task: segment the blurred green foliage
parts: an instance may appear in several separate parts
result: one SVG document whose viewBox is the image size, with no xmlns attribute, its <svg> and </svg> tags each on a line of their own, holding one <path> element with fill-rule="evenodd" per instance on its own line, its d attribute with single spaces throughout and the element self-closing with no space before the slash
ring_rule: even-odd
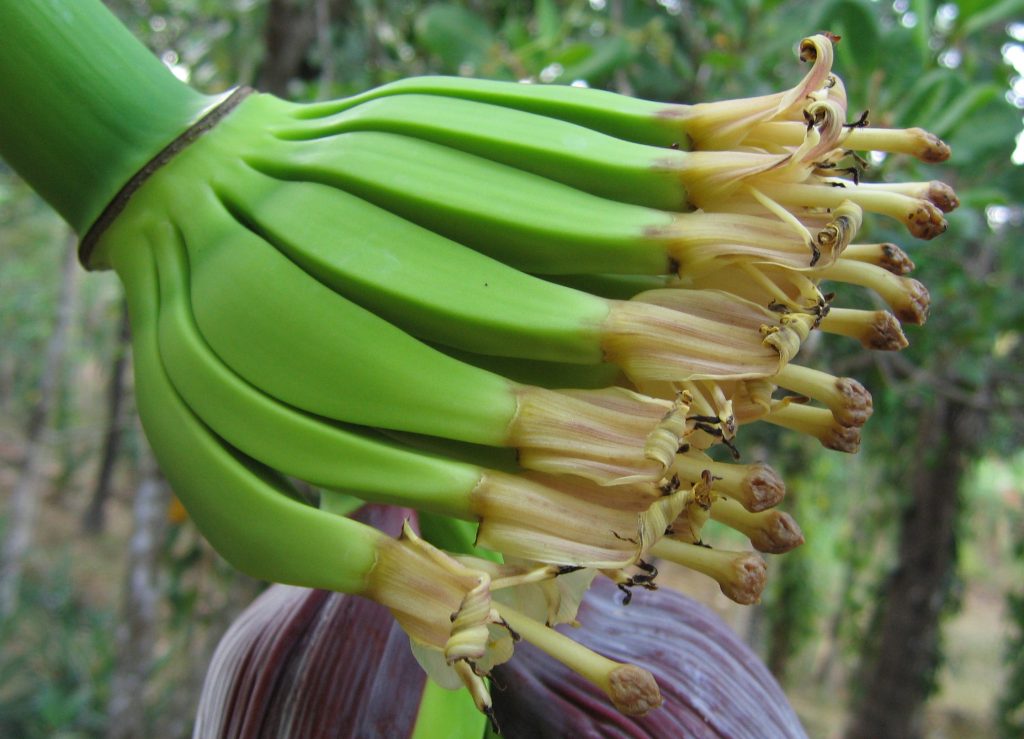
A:
<svg viewBox="0 0 1024 739">
<path fill-rule="evenodd" d="M 27 582 L 18 612 L 0 624 L 0 642 L 6 645 L 0 665 L 0 726 L 4 735 L 14 737 L 103 736 L 107 724 L 106 707 L 115 654 L 112 636 L 116 623 L 115 611 L 88 603 L 72 578 L 68 558 L 63 556 L 49 571 Z"/>
</svg>

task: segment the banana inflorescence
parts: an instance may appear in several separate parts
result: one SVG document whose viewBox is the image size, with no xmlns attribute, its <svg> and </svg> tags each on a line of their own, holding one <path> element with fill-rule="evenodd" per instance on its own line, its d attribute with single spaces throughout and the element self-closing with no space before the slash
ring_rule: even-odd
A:
<svg viewBox="0 0 1024 739">
<path fill-rule="evenodd" d="M 85 240 L 88 267 L 115 269 L 126 286 L 132 314 L 140 412 L 162 465 L 202 531 L 232 563 L 258 577 L 367 595 L 392 608 L 430 673 L 446 686 L 466 685 L 482 711 L 490 706 L 483 675 L 511 656 L 513 639 L 527 638 L 601 686 L 621 710 L 639 713 L 659 704 L 657 687 L 644 671 L 597 656 L 548 627 L 573 620 L 581 592 L 596 574 L 610 578 L 630 597 L 634 588 L 655 589 L 655 558 L 674 561 L 716 579 L 725 594 L 742 604 L 758 601 L 766 566 L 759 554 L 707 547 L 703 528 L 710 519 L 743 533 L 760 552 L 783 553 L 804 541 L 794 519 L 776 510 L 785 486 L 768 464 L 736 462 L 741 427 L 760 421 L 810 434 L 828 448 L 856 452 L 872 400 L 860 383 L 792 362 L 813 330 L 854 337 L 867 347 L 892 351 L 907 345 L 899 322 L 923 323 L 929 294 L 906 274 L 914 266 L 895 244 L 855 244 L 864 211 L 897 218 L 918 238 L 938 235 L 956 196 L 941 183 L 861 184 L 862 149 L 878 149 L 940 162 L 950 153 L 943 143 L 919 130 L 878 130 L 849 115 L 843 84 L 831 71 L 832 38 L 818 34 L 798 47 L 811 70 L 793 90 L 753 99 L 687 106 L 659 104 L 587 89 L 431 77 L 405 80 L 341 101 L 304 106 L 253 93 L 140 184 L 118 217 Z M 346 495 L 460 520 L 502 563 L 441 551 L 410 529 L 396 541 L 332 511 Z M 875 312 L 837 307 L 822 281 L 866 287 L 889 307 Z M 289 477 L 321 490 L 320 509 L 290 490 Z"/>
</svg>

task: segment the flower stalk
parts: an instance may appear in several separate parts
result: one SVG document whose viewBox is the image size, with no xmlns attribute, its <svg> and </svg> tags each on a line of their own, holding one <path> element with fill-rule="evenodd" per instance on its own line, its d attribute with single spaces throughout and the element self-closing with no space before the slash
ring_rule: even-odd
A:
<svg viewBox="0 0 1024 739">
<path fill-rule="evenodd" d="M 543 625 L 520 613 L 510 606 L 500 606 L 500 613 L 510 626 L 527 641 L 554 658 L 604 691 L 616 708 L 626 715 L 641 716 L 661 705 L 662 699 L 657 683 L 648 671 L 638 667 L 613 661 L 594 652 L 561 633 Z"/>
<path fill-rule="evenodd" d="M 710 514 L 712 519 L 742 533 L 748 537 L 756 550 L 763 553 L 780 554 L 787 552 L 803 544 L 804 537 L 798 524 L 790 514 L 774 508 L 758 512 L 750 512 L 737 501 L 725 498 L 719 498 L 711 505 Z"/>
<path fill-rule="evenodd" d="M 763 558 L 750 552 L 736 552 L 714 549 L 704 545 L 673 540 L 667 538 L 659 541 L 652 550 L 652 554 L 701 573 L 713 579 L 718 583 L 722 593 L 732 600 L 743 605 L 750 605 L 758 602 L 765 585 L 767 576 L 767 567 Z"/>
<path fill-rule="evenodd" d="M 783 399 L 775 404 L 771 412 L 763 418 L 766 422 L 815 437 L 826 448 L 847 453 L 856 453 L 859 449 L 861 438 L 860 427 L 841 424 L 829 409 L 803 405 L 790 399 Z"/>
<path fill-rule="evenodd" d="M 699 452 L 693 451 L 677 456 L 672 470 L 684 481 L 693 484 L 701 479 L 705 471 L 709 472 L 712 489 L 718 494 L 736 500 L 744 509 L 755 512 L 772 508 L 782 501 L 785 494 L 785 486 L 781 477 L 768 465 L 763 463 L 737 464 L 716 461 Z"/>
<path fill-rule="evenodd" d="M 841 259 L 821 272 L 821 278 L 830 280 L 863 286 L 875 292 L 888 304 L 895 315 L 902 322 L 917 325 L 925 324 L 930 306 L 930 298 L 927 288 L 915 279 L 902 276 L 885 267 L 854 260 Z"/>
<path fill-rule="evenodd" d="M 819 326 L 823 332 L 846 336 L 857 339 L 864 348 L 883 351 L 898 351 L 906 348 L 909 344 L 899 322 L 893 314 L 887 311 L 871 311 L 833 307 L 823 318 Z"/>
<path fill-rule="evenodd" d="M 823 403 L 829 408 L 838 422 L 845 426 L 859 427 L 864 425 L 872 414 L 872 398 L 863 385 L 851 378 L 837 378 L 825 372 L 792 364 L 784 368 L 772 378 L 778 386 Z"/>
<path fill-rule="evenodd" d="M 915 264 L 906 253 L 896 245 L 891 243 L 881 243 L 879 244 L 858 244 L 850 245 L 844 253 L 844 257 L 848 259 L 863 262 L 881 267 L 895 275 L 906 275 L 914 270 Z"/>
</svg>

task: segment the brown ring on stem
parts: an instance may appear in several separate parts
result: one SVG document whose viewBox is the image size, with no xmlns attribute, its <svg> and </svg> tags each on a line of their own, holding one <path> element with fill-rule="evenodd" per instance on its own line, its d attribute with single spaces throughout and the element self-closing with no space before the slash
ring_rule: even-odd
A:
<svg viewBox="0 0 1024 739">
<path fill-rule="evenodd" d="M 221 102 L 164 148 L 129 179 L 113 198 L 80 241 L 78 253 L 80 263 L 85 269 L 89 269 L 89 260 L 96 244 L 102 235 L 126 207 L 131 197 L 155 172 L 202 135 L 212 129 L 247 97 L 254 92 L 253 88 L 243 86 L 235 89 Z"/>
</svg>

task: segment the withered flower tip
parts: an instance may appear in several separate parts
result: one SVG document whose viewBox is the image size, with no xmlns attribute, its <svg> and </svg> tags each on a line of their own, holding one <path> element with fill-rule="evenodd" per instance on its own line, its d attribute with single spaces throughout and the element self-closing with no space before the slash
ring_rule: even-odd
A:
<svg viewBox="0 0 1024 739">
<path fill-rule="evenodd" d="M 849 246 L 843 255 L 846 259 L 868 263 L 878 266 L 895 275 L 907 275 L 915 269 L 915 265 L 906 252 L 895 244 L 889 243 L 881 243 L 877 244 L 854 244 Z"/>
<path fill-rule="evenodd" d="M 909 344 L 898 320 L 889 311 L 870 311 L 851 309 L 833 308 L 820 324 L 820 328 L 825 332 L 843 335 L 858 339 L 865 348 L 884 351 L 898 351 L 906 348 Z"/>
<path fill-rule="evenodd" d="M 748 536 L 756 551 L 772 554 L 782 554 L 804 544 L 804 537 L 798 524 L 790 514 L 774 509 L 753 513 L 746 510 L 734 500 L 718 499 L 711 508 L 711 518 Z"/>
<path fill-rule="evenodd" d="M 704 470 L 709 470 L 711 478 L 711 490 L 720 495 L 735 499 L 745 508 L 750 511 L 760 511 L 776 506 L 785 496 L 785 486 L 783 480 L 773 468 L 764 463 L 736 464 L 715 461 L 703 453 L 692 451 L 677 456 L 673 468 L 680 478 L 692 486 L 701 480 Z"/>
<path fill-rule="evenodd" d="M 714 549 L 710 547 L 662 538 L 651 550 L 654 555 L 701 573 L 715 580 L 724 595 L 739 604 L 748 605 L 758 602 L 767 580 L 767 566 L 763 558 L 753 552 L 737 552 Z"/>
<path fill-rule="evenodd" d="M 660 707 L 663 701 L 655 679 L 649 671 L 632 665 L 623 665 L 614 669 L 609 676 L 609 694 L 615 707 L 621 712 L 627 715 L 638 716 L 645 715 L 648 711 Z"/>
</svg>

